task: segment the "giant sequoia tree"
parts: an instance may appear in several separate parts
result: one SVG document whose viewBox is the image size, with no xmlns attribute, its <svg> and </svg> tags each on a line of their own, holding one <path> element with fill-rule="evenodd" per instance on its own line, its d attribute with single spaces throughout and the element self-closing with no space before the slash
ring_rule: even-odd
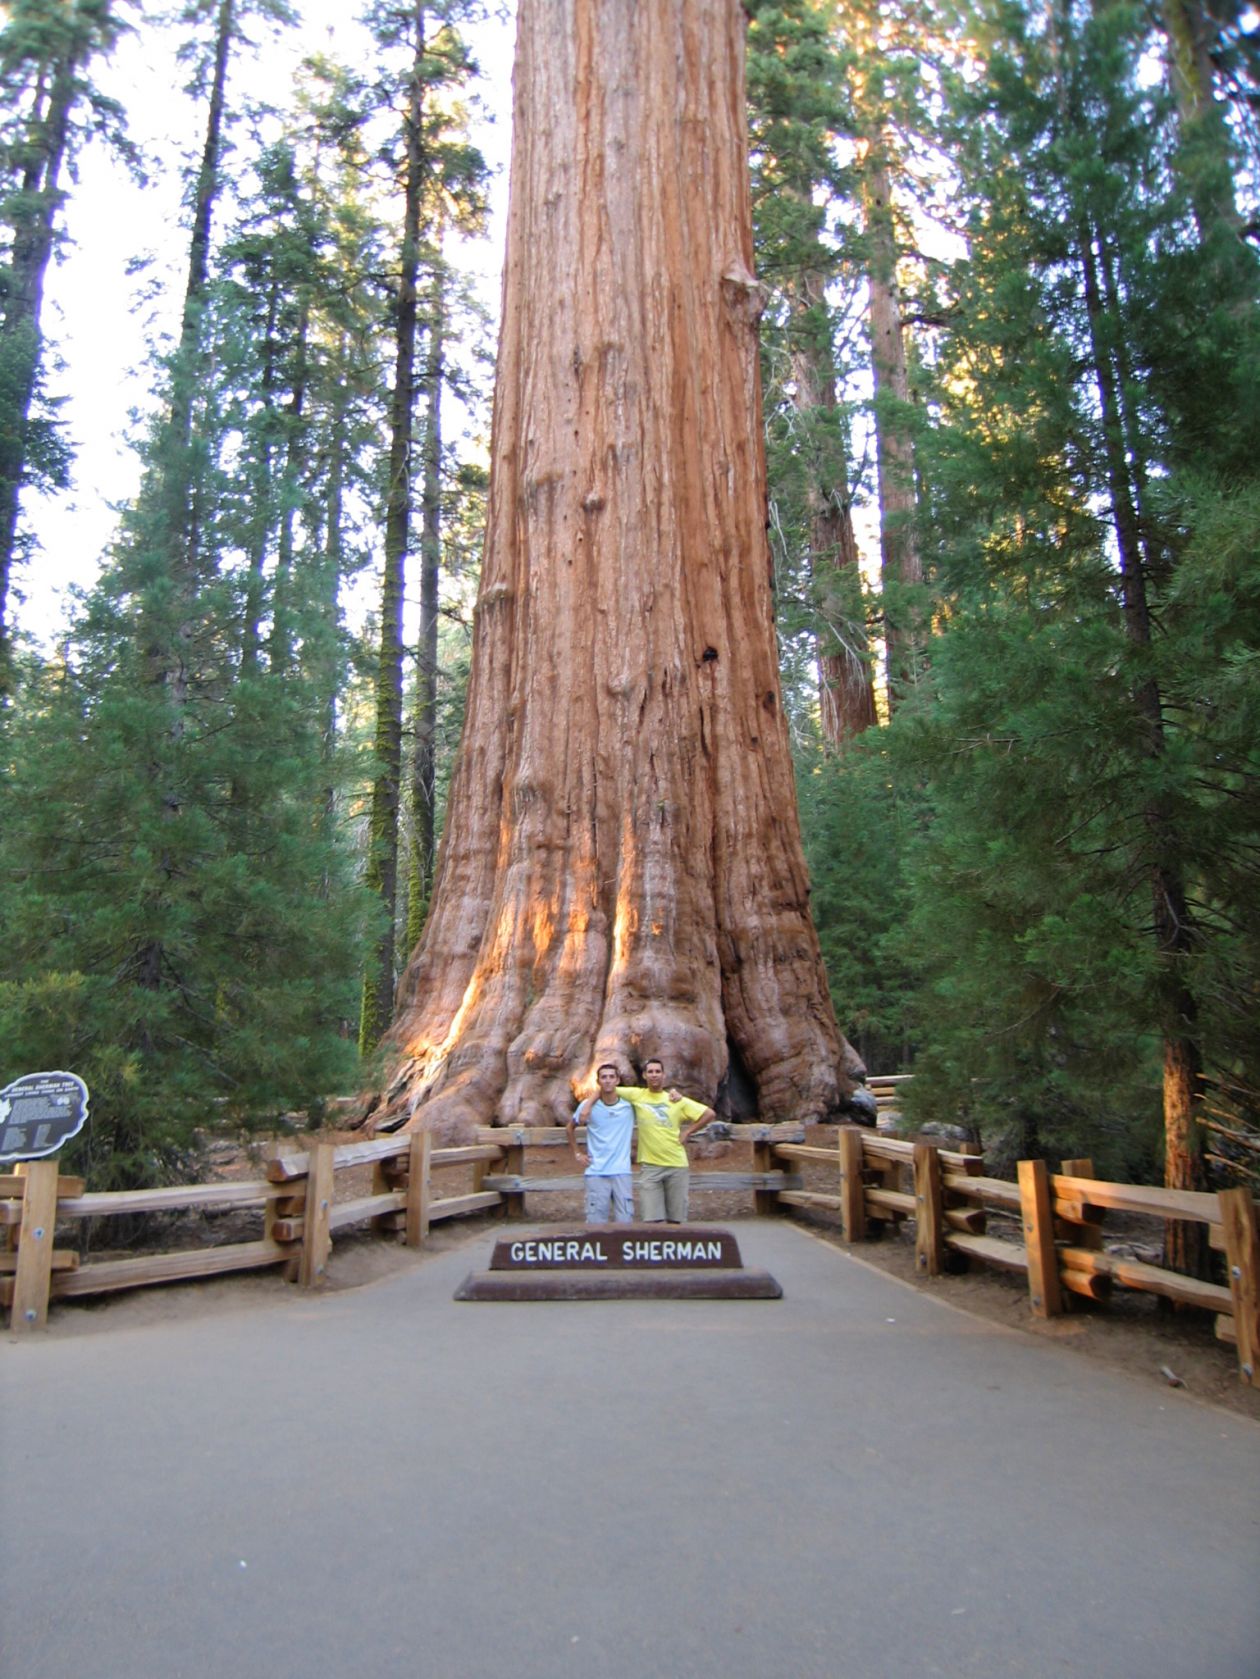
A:
<svg viewBox="0 0 1260 1679">
<path fill-rule="evenodd" d="M 602 1058 L 662 1055 L 676 1081 L 739 1112 L 820 1118 L 841 1108 L 860 1064 L 836 1028 L 810 915 L 773 634 L 756 340 L 760 293 L 753 276 L 743 87 L 744 11 L 734 0 L 525 0 L 518 10 L 512 185 L 492 447 L 492 482 L 467 718 L 428 926 L 402 982 L 389 1045 L 395 1057 L 373 1117 L 454 1131 L 475 1121 L 553 1120 L 571 1109 L 574 1084 Z"/>
</svg>

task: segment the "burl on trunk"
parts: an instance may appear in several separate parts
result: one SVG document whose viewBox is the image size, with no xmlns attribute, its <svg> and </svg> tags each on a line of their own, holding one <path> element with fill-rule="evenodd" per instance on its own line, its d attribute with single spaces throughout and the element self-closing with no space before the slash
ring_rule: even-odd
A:
<svg viewBox="0 0 1260 1679">
<path fill-rule="evenodd" d="M 810 913 L 773 631 L 756 333 L 760 302 L 752 266 L 743 80 L 744 16 L 738 0 L 520 0 L 510 208 L 493 426 L 490 504 L 467 715 L 429 922 L 404 977 L 386 1047 L 393 1061 L 373 1121 L 423 1123 L 449 1137 L 476 1123 L 557 1123 L 605 1057 L 635 1076 L 648 1054 L 663 1057 L 670 1081 L 738 1116 L 821 1118 L 840 1109 L 862 1067 L 836 1027 Z"/>
</svg>

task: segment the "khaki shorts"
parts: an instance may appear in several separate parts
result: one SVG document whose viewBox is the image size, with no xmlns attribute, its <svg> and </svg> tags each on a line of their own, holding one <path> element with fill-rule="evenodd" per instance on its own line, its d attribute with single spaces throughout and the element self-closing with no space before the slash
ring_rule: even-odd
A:
<svg viewBox="0 0 1260 1679">
<path fill-rule="evenodd" d="M 642 1165 L 639 1174 L 639 1209 L 641 1222 L 659 1222 L 686 1223 L 688 1209 L 689 1167 Z"/>
<path fill-rule="evenodd" d="M 585 1215 L 587 1223 L 634 1222 L 633 1192 L 633 1177 L 629 1174 L 605 1176 L 587 1174 L 584 1181 L 585 1195 Z"/>
</svg>

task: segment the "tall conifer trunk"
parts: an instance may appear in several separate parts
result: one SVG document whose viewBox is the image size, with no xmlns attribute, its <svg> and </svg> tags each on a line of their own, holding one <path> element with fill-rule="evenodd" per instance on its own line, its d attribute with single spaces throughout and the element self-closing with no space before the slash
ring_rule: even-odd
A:
<svg viewBox="0 0 1260 1679">
<path fill-rule="evenodd" d="M 819 609 L 828 627 L 819 638 L 817 658 L 821 730 L 824 744 L 835 749 L 876 722 L 875 698 L 863 617 L 859 559 L 847 481 L 847 455 L 833 431 L 819 429 L 831 445 L 813 464 L 807 487 L 810 528 L 811 573 Z M 828 419 L 834 428 L 840 414 L 826 309 L 825 274 L 821 265 L 801 273 L 792 296 L 793 332 L 792 370 L 798 410 Z"/>
<path fill-rule="evenodd" d="M 1166 1186 L 1201 1190 L 1206 1184 L 1200 1123 L 1202 1063 L 1197 1003 L 1185 976 L 1195 942 L 1195 928 L 1187 897 L 1173 811 L 1157 784 L 1146 800 L 1143 816 L 1149 854 L 1153 929 L 1159 961 L 1157 1004 L 1163 1047 L 1163 1098 Z M 1132 466 L 1126 455 L 1118 372 L 1103 327 L 1103 301 L 1096 246 L 1103 242 L 1087 225 L 1080 226 L 1078 242 L 1103 430 L 1107 475 L 1119 552 L 1123 610 L 1127 638 L 1145 663 L 1152 632 Z M 1159 766 L 1167 751 L 1163 700 L 1157 680 L 1146 674 L 1135 682 L 1134 701 L 1141 721 L 1143 752 L 1152 765 Z M 1174 1269 L 1203 1276 L 1208 1257 L 1203 1226 L 1171 1221 L 1166 1228 L 1166 1260 Z"/>
<path fill-rule="evenodd" d="M 1199 234 L 1206 243 L 1219 223 L 1236 233 L 1241 230 L 1234 193 L 1230 135 L 1224 105 L 1217 100 L 1213 53 L 1222 25 L 1210 7 L 1201 0 L 1161 0 L 1161 11 L 1169 44 L 1169 79 L 1178 109 L 1181 149 L 1180 160 Z"/>
<path fill-rule="evenodd" d="M 431 895 L 436 845 L 436 745 L 439 599 L 441 562 L 441 491 L 442 400 L 446 323 L 445 271 L 440 254 L 435 265 L 431 295 L 428 350 L 425 370 L 426 420 L 422 451 L 422 513 L 420 614 L 411 795 L 412 841 L 408 888 L 408 949 L 413 949 L 421 936 Z"/>
<path fill-rule="evenodd" d="M 394 377 L 390 411 L 390 437 L 380 632 L 376 686 L 375 754 L 377 766 L 372 795 L 367 886 L 381 901 L 381 931 L 364 976 L 359 1041 L 364 1054 L 375 1048 L 393 1013 L 402 742 L 403 607 L 406 559 L 409 546 L 412 481 L 412 443 L 420 229 L 425 160 L 423 146 L 425 7 L 414 6 L 414 56 L 405 115 L 404 219 L 395 310 Z"/>
<path fill-rule="evenodd" d="M 1119 342 L 1119 288 L 1106 231 L 1085 207 L 1077 213 L 1074 230 L 1101 423 L 1103 461 L 1118 552 L 1125 634 L 1136 655 L 1133 701 L 1139 724 L 1141 751 L 1151 770 L 1142 812 L 1152 904 L 1152 927 L 1157 953 L 1156 1005 L 1163 1050 L 1162 1084 L 1166 1186 L 1201 1190 L 1205 1185 L 1202 1131 L 1198 1122 L 1202 1063 L 1197 1002 L 1186 975 L 1197 937 L 1186 888 L 1184 859 L 1177 842 L 1175 813 L 1159 782 L 1168 748 L 1162 692 L 1148 665 L 1153 631 L 1147 581 L 1156 561 L 1145 545 L 1141 510 L 1146 474 L 1135 423 L 1126 412 L 1124 349 Z M 1072 26 L 1063 0 L 1057 0 L 1052 12 L 1059 112 L 1065 129 L 1077 119 L 1072 71 Z M 1205 1276 L 1208 1253 L 1203 1226 L 1177 1220 L 1166 1225 L 1165 1258 L 1173 1269 Z"/>
<path fill-rule="evenodd" d="M 212 77 L 203 150 L 194 191 L 192 227 L 180 336 L 172 365 L 170 405 L 159 434 L 160 445 L 147 490 L 158 514 L 149 536 L 163 564 L 162 588 L 144 591 L 139 619 L 149 682 L 163 704 L 164 741 L 149 769 L 160 796 L 164 824 L 176 824 L 184 810 L 184 781 L 176 766 L 186 729 L 199 579 L 198 509 L 200 490 L 194 455 L 193 416 L 202 356 L 202 325 L 207 294 L 213 214 L 219 192 L 228 69 L 234 36 L 235 0 L 220 0 L 216 18 Z M 132 973 L 139 986 L 156 991 L 172 979 L 169 953 L 159 937 L 144 940 L 132 957 Z M 164 848 L 159 859 L 163 903 L 173 878 L 172 853 Z"/>
<path fill-rule="evenodd" d="M 275 411 L 274 402 L 278 348 L 275 336 L 279 299 L 279 281 L 273 268 L 268 280 L 267 305 L 263 337 L 260 391 L 262 409 L 248 515 L 248 566 L 245 582 L 240 668 L 243 677 L 252 678 L 258 671 L 260 647 L 259 636 L 265 589 L 264 574 L 275 514 L 275 502 L 272 464 Z"/>
<path fill-rule="evenodd" d="M 295 525 L 308 447 L 308 428 L 305 414 L 310 321 L 308 303 L 304 300 L 300 303 L 291 355 L 292 366 L 291 387 L 285 415 L 284 467 L 282 476 L 275 578 L 273 592 L 273 617 L 268 649 L 269 669 L 273 675 L 282 675 L 289 669 L 293 658 L 292 590 L 295 553 Z"/>
<path fill-rule="evenodd" d="M 860 1065 L 835 1026 L 810 912 L 773 634 L 756 336 L 760 293 L 753 279 L 743 80 L 744 16 L 738 0 L 522 0 L 518 13 L 512 186 L 493 430 L 490 502 L 466 723 L 425 936 L 404 977 L 389 1042 L 395 1061 L 373 1118 L 455 1133 L 476 1122 L 557 1121 L 600 1059 L 614 1056 L 627 1073 L 656 1053 L 678 1084 L 738 1111 L 811 1119 L 838 1110 Z"/>
<path fill-rule="evenodd" d="M 916 506 L 913 443 L 907 419 L 909 388 L 897 272 L 897 252 L 885 133 L 878 126 L 868 142 L 864 186 L 870 304 L 870 329 L 874 383 L 882 577 L 885 590 L 885 631 L 890 709 L 895 706 L 915 680 L 920 637 L 912 595 L 924 580 L 914 523 Z"/>
<path fill-rule="evenodd" d="M 172 581 L 191 591 L 199 565 L 200 533 L 199 495 L 194 460 L 193 416 L 198 387 L 203 344 L 203 318 L 207 299 L 213 215 L 218 198 L 226 112 L 227 79 L 236 25 L 236 0 L 220 0 L 216 16 L 212 74 L 203 149 L 194 191 L 188 266 L 179 340 L 174 361 L 170 409 L 166 429 L 163 475 L 165 534 L 170 556 Z"/>
</svg>

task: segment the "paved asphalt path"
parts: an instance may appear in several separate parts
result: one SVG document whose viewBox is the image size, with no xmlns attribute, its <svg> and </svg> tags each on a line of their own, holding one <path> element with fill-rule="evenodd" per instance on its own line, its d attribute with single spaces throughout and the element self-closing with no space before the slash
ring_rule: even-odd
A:
<svg viewBox="0 0 1260 1679">
<path fill-rule="evenodd" d="M 1260 1674 L 1260 1427 L 940 1305 L 782 1221 L 737 1225 L 746 1263 L 770 1268 L 786 1288 L 782 1302 L 452 1303 L 454 1286 L 489 1259 L 490 1233 L 353 1292 L 255 1297 L 206 1315 L 0 1347 L 0 1642 L 3 1679 L 771 1679 L 1251 1679 Z"/>
</svg>

